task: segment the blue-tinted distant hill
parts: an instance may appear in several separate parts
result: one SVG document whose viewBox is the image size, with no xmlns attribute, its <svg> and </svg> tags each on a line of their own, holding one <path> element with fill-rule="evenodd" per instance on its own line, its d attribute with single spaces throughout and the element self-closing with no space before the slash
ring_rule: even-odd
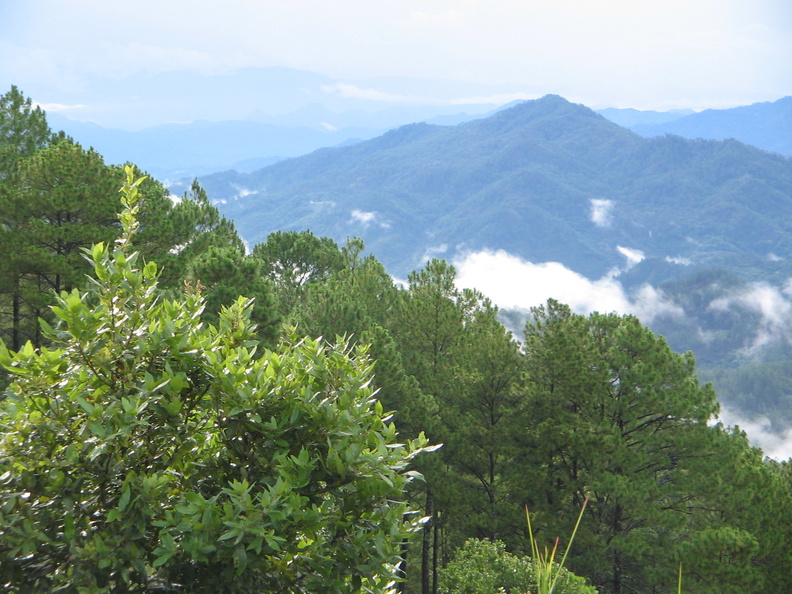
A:
<svg viewBox="0 0 792 594">
<path fill-rule="evenodd" d="M 250 243 L 263 242 L 271 231 L 308 229 L 341 240 L 358 234 L 393 274 L 401 276 L 420 265 L 427 253 L 451 258 L 464 250 L 502 249 L 534 262 L 557 261 L 593 279 L 625 264 L 622 248 L 642 252 L 646 258 L 622 278 L 625 283 L 660 282 L 689 275 L 697 269 L 726 268 L 743 278 L 784 279 L 792 275 L 792 160 L 736 141 L 688 140 L 673 135 L 647 139 L 613 123 L 584 106 L 573 104 L 556 95 L 525 102 L 485 118 L 454 126 L 408 125 L 352 146 L 321 150 L 247 174 L 231 172 L 204 177 L 201 181 Z"/>
<path fill-rule="evenodd" d="M 604 108 L 596 111 L 607 119 L 621 126 L 631 129 L 637 126 L 648 125 L 660 125 L 675 121 L 683 117 L 697 113 L 693 110 L 680 110 L 662 111 L 640 110 L 629 108 Z"/>
<path fill-rule="evenodd" d="M 134 162 L 159 178 L 178 179 L 234 168 L 247 168 L 250 160 L 297 156 L 324 147 L 377 136 L 389 129 L 412 122 L 439 119 L 442 124 L 457 123 L 491 111 L 520 91 L 517 87 L 398 77 L 357 80 L 336 79 L 315 73 L 287 68 L 246 68 L 222 74 L 205 75 L 185 70 L 112 79 L 89 77 L 85 84 L 66 90 L 45 83 L 21 91 L 46 107 L 51 104 L 50 123 L 55 130 L 64 130 L 83 145 L 95 147 L 110 163 Z"/>
<path fill-rule="evenodd" d="M 724 139 L 733 138 L 769 151 L 792 157 L 792 97 L 786 97 L 773 102 L 766 102 L 728 109 L 716 110 L 712 109 L 679 117 L 679 112 L 637 112 L 633 110 L 600 110 L 602 115 L 646 137 L 651 137 L 666 134 L 674 134 L 688 138 Z"/>
<path fill-rule="evenodd" d="M 271 163 L 280 159 L 305 154 L 324 146 L 329 146 L 380 135 L 385 130 L 348 127 L 340 130 L 278 125 L 242 120 L 214 122 L 201 121 L 179 124 L 165 124 L 137 131 L 128 131 L 104 128 L 94 123 L 72 121 L 54 114 L 47 117 L 52 129 L 62 130 L 86 147 L 92 147 L 102 154 L 107 163 L 121 164 L 131 160 L 159 179 L 177 179 L 211 173 L 226 169 L 251 170 L 251 162 Z"/>
</svg>

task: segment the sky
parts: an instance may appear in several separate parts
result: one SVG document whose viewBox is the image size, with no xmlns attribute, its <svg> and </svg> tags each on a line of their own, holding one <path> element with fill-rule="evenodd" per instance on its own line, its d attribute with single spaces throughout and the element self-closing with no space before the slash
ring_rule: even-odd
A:
<svg viewBox="0 0 792 594">
<path fill-rule="evenodd" d="M 215 74 L 247 67 L 283 66 L 321 73 L 345 82 L 388 76 L 446 79 L 509 87 L 515 96 L 536 97 L 552 92 L 594 108 L 613 106 L 652 109 L 731 107 L 761 101 L 772 101 L 792 93 L 792 3 L 787 0 L 509 0 L 288 0 L 211 0 L 137 0 L 131 4 L 101 0 L 0 0 L 0 84 L 32 89 L 44 85 L 65 90 L 79 88 L 90 77 L 106 78 L 184 70 Z M 381 91 L 381 99 L 398 99 L 398 93 Z"/>
</svg>

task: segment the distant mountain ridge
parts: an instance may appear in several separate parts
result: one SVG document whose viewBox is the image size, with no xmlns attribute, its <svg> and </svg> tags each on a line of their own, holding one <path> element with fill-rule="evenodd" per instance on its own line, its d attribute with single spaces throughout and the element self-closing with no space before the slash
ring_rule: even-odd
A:
<svg viewBox="0 0 792 594">
<path fill-rule="evenodd" d="M 358 234 L 393 274 L 402 275 L 420 265 L 428 253 L 451 258 L 467 250 L 502 249 L 533 262 L 557 261 L 591 278 L 599 278 L 615 268 L 626 268 L 625 249 L 644 258 L 621 277 L 626 283 L 661 282 L 691 274 L 694 270 L 724 267 L 746 278 L 785 278 L 792 275 L 792 160 L 734 141 L 691 141 L 675 136 L 644 138 L 605 119 L 585 106 L 573 104 L 557 96 L 546 96 L 477 120 L 449 127 L 413 123 L 370 140 L 287 160 L 249 174 L 230 172 L 200 178 L 202 183 L 251 244 L 264 241 L 269 233 L 283 229 L 305 229 L 340 240 Z"/>
<path fill-rule="evenodd" d="M 637 112 L 633 110 L 618 110 L 608 109 L 598 111 L 604 116 L 646 137 L 651 137 L 667 134 L 675 134 L 689 139 L 702 138 L 719 140 L 733 138 L 762 149 L 792 157 L 792 96 L 782 98 L 774 102 L 764 102 L 727 109 L 709 109 L 701 112 L 675 117 L 675 112 Z"/>
<path fill-rule="evenodd" d="M 64 130 L 82 144 L 96 148 L 111 164 L 132 160 L 159 178 L 190 177 L 235 167 L 239 161 L 294 156 L 357 139 L 372 138 L 393 127 L 412 122 L 441 118 L 442 123 L 456 123 L 489 112 L 510 99 L 525 94 L 513 85 L 489 85 L 448 80 L 390 77 L 358 80 L 338 79 L 314 72 L 281 67 L 243 68 L 233 72 L 213 74 L 179 71 L 116 78 L 90 77 L 83 84 L 65 88 L 44 82 L 23 91 L 46 109 L 53 128 Z"/>
<path fill-rule="evenodd" d="M 381 134 L 386 130 L 348 127 L 340 130 L 303 127 L 282 126 L 245 120 L 237 120 L 217 122 L 199 121 L 181 124 L 166 124 L 137 131 L 111 130 L 89 123 L 71 121 L 56 115 L 48 117 L 51 127 L 64 131 L 86 147 L 95 147 L 109 163 L 119 164 L 130 161 L 140 165 L 144 170 L 161 179 L 176 180 L 182 177 L 193 177 L 227 169 L 251 170 L 246 161 L 261 159 L 269 163 L 284 158 L 302 155 L 321 147 L 342 144 L 349 141 L 370 138 Z"/>
<path fill-rule="evenodd" d="M 53 127 L 65 131 L 82 144 L 96 148 L 112 164 L 131 160 L 158 178 L 169 180 L 194 177 L 228 169 L 250 170 L 254 161 L 270 163 L 281 158 L 306 154 L 320 148 L 373 138 L 396 126 L 423 121 L 443 125 L 454 125 L 489 115 L 517 97 L 537 96 L 535 89 L 505 85 L 486 85 L 447 80 L 389 77 L 360 80 L 340 80 L 318 73 L 279 67 L 267 68 L 245 68 L 229 73 L 205 75 L 182 71 L 113 79 L 89 79 L 84 86 L 60 90 L 46 84 L 22 91 L 56 111 L 48 114 Z M 694 123 L 709 113 L 694 114 L 680 110 L 656 112 L 609 108 L 598 112 L 620 125 L 649 136 L 672 132 L 686 137 L 733 138 L 788 155 L 789 135 L 768 108 L 754 116 L 747 109 L 711 110 L 725 122 L 711 129 Z M 672 129 L 667 126 L 684 125 L 695 129 Z"/>
</svg>

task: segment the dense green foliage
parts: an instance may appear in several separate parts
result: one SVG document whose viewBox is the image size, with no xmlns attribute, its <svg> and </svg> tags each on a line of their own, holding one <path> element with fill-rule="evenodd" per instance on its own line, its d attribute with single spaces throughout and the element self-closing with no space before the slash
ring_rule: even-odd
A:
<svg viewBox="0 0 792 594">
<path fill-rule="evenodd" d="M 718 504 L 715 500 L 705 505 L 702 499 L 704 486 L 698 483 L 704 458 L 710 463 L 720 449 L 714 443 L 720 430 L 706 425 L 718 409 L 714 393 L 709 386 L 700 386 L 695 376 L 692 356 L 674 354 L 662 339 L 641 325 L 636 318 L 594 314 L 587 317 L 572 314 L 567 307 L 551 302 L 537 309 L 525 332 L 528 378 L 525 404 L 531 412 L 525 437 L 519 439 L 526 456 L 519 462 L 526 474 L 525 492 L 533 510 L 542 517 L 553 534 L 570 523 L 563 510 L 579 508 L 586 495 L 590 499 L 576 545 L 588 551 L 574 557 L 569 567 L 611 592 L 641 591 L 641 584 L 673 586 L 673 569 L 682 553 L 679 545 L 697 533 L 690 527 L 704 507 Z M 718 587 L 726 588 L 729 581 L 722 577 Z M 704 591 L 704 585 L 699 584 L 696 591 Z M 645 563 L 649 554 L 654 563 Z M 692 560 L 684 556 L 683 565 Z M 750 572 L 744 567 L 742 577 Z"/>
<path fill-rule="evenodd" d="M 249 302 L 242 298 L 220 312 L 217 326 L 202 323 L 203 299 L 196 291 L 176 300 L 158 298 L 154 262 L 139 267 L 139 254 L 131 251 L 139 184 L 129 177 L 125 190 L 126 210 L 120 215 L 124 233 L 115 248 L 96 243 L 90 255 L 96 278 L 87 294 L 63 293 L 53 308 L 61 323 L 47 331 L 53 346 L 35 350 L 30 342 L 16 355 L 0 349 L 0 361 L 15 377 L 0 415 L 0 580 L 14 591 L 138 591 L 186 588 L 194 592 L 318 592 L 385 591 L 392 579 L 401 544 L 414 528 L 401 494 L 412 476 L 406 463 L 427 444 L 423 437 L 400 444 L 370 385 L 372 372 L 364 352 L 291 337 L 276 350 L 256 354 Z"/>
<path fill-rule="evenodd" d="M 14 87 L 0 98 L 0 246 L 4 255 L 0 262 L 0 336 L 17 350 L 29 339 L 38 347 L 42 342 L 38 318 L 53 320 L 49 309 L 57 293 L 85 286 L 90 267 L 83 257 L 82 249 L 99 242 L 111 242 L 120 232 L 117 203 L 112 197 L 125 180 L 122 167 L 105 165 L 101 156 L 93 150 L 86 150 L 63 135 L 53 135 L 48 128 L 44 114 Z M 260 337 L 272 344 L 278 332 L 280 318 L 268 304 L 272 303 L 271 287 L 259 279 L 258 264 L 245 258 L 244 247 L 233 225 L 211 205 L 203 189 L 196 183 L 177 204 L 172 201 L 161 183 L 150 180 L 140 188 L 142 197 L 136 245 L 145 259 L 154 259 L 161 264 L 160 287 L 179 290 L 185 280 L 194 281 L 203 273 L 208 312 L 216 316 L 222 305 L 230 305 L 241 292 L 256 298 L 253 317 L 259 325 Z"/>
<path fill-rule="evenodd" d="M 441 573 L 440 592 L 444 594 L 523 594 L 527 591 L 536 591 L 536 582 L 534 569 L 530 558 L 517 556 L 508 552 L 502 542 L 485 540 L 469 539 L 457 552 L 456 556 Z M 596 594 L 596 589 L 585 584 L 584 580 L 563 570 L 554 590 L 555 594 Z"/>
<path fill-rule="evenodd" d="M 32 100 L 24 97 L 16 87 L 12 86 L 11 90 L 0 98 L 0 246 L 3 256 L 0 260 L 0 294 L 3 307 L 2 316 L 8 320 L 3 326 L 5 337 L 17 349 L 23 342 L 22 326 L 27 313 L 23 309 L 23 276 L 26 271 L 25 259 L 18 249 L 19 238 L 16 232 L 15 222 L 25 210 L 14 197 L 18 186 L 17 172 L 22 161 L 47 145 L 51 136 L 44 112 L 39 108 L 33 108 Z"/>
</svg>

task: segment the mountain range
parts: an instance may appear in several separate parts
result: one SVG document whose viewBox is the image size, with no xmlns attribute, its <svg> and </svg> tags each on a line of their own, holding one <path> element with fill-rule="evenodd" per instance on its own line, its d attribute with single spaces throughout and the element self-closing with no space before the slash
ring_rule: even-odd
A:
<svg viewBox="0 0 792 594">
<path fill-rule="evenodd" d="M 359 235 L 393 275 L 405 275 L 433 253 L 451 259 L 465 252 L 502 249 L 532 262 L 557 261 L 590 278 L 599 278 L 616 269 L 630 268 L 619 279 L 628 284 L 659 283 L 688 276 L 700 269 L 727 268 L 745 279 L 785 279 L 792 275 L 792 159 L 732 140 L 687 140 L 677 136 L 644 137 L 611 122 L 583 105 L 573 104 L 557 96 L 545 96 L 454 127 L 415 123 L 349 146 L 323 149 L 249 173 L 229 171 L 199 178 L 225 215 L 236 221 L 242 236 L 253 245 L 275 230 L 305 229 L 343 241 L 347 236 Z"/>
<path fill-rule="evenodd" d="M 169 72 L 155 75 L 88 80 L 82 85 L 63 90 L 41 86 L 23 90 L 46 107 L 52 127 L 66 132 L 83 145 L 95 147 L 111 164 L 132 161 L 162 180 L 179 180 L 230 169 L 247 172 L 284 158 L 298 156 L 320 148 L 373 138 L 390 129 L 414 122 L 453 125 L 493 114 L 514 97 L 530 98 L 532 89 L 399 77 L 379 78 L 351 81 L 289 68 L 249 68 L 226 74 L 204 75 L 187 72 Z M 608 108 L 598 111 L 612 121 L 648 137 L 672 132 L 685 137 L 733 138 L 790 156 L 790 101 L 771 103 L 695 113 L 688 109 L 663 112 Z"/>
<path fill-rule="evenodd" d="M 243 170 L 283 158 L 304 154 L 319 148 L 377 136 L 389 129 L 415 121 L 434 121 L 445 124 L 457 123 L 489 112 L 513 98 L 528 96 L 515 87 L 402 77 L 385 77 L 357 80 L 339 79 L 308 71 L 277 67 L 269 68 L 247 68 L 223 74 L 205 75 L 184 71 L 147 75 L 121 76 L 117 79 L 89 78 L 82 84 L 63 89 L 43 84 L 21 89 L 46 109 L 52 128 L 64 131 L 86 147 L 92 146 L 111 163 L 133 162 L 160 179 L 180 179 L 233 168 Z"/>
</svg>

